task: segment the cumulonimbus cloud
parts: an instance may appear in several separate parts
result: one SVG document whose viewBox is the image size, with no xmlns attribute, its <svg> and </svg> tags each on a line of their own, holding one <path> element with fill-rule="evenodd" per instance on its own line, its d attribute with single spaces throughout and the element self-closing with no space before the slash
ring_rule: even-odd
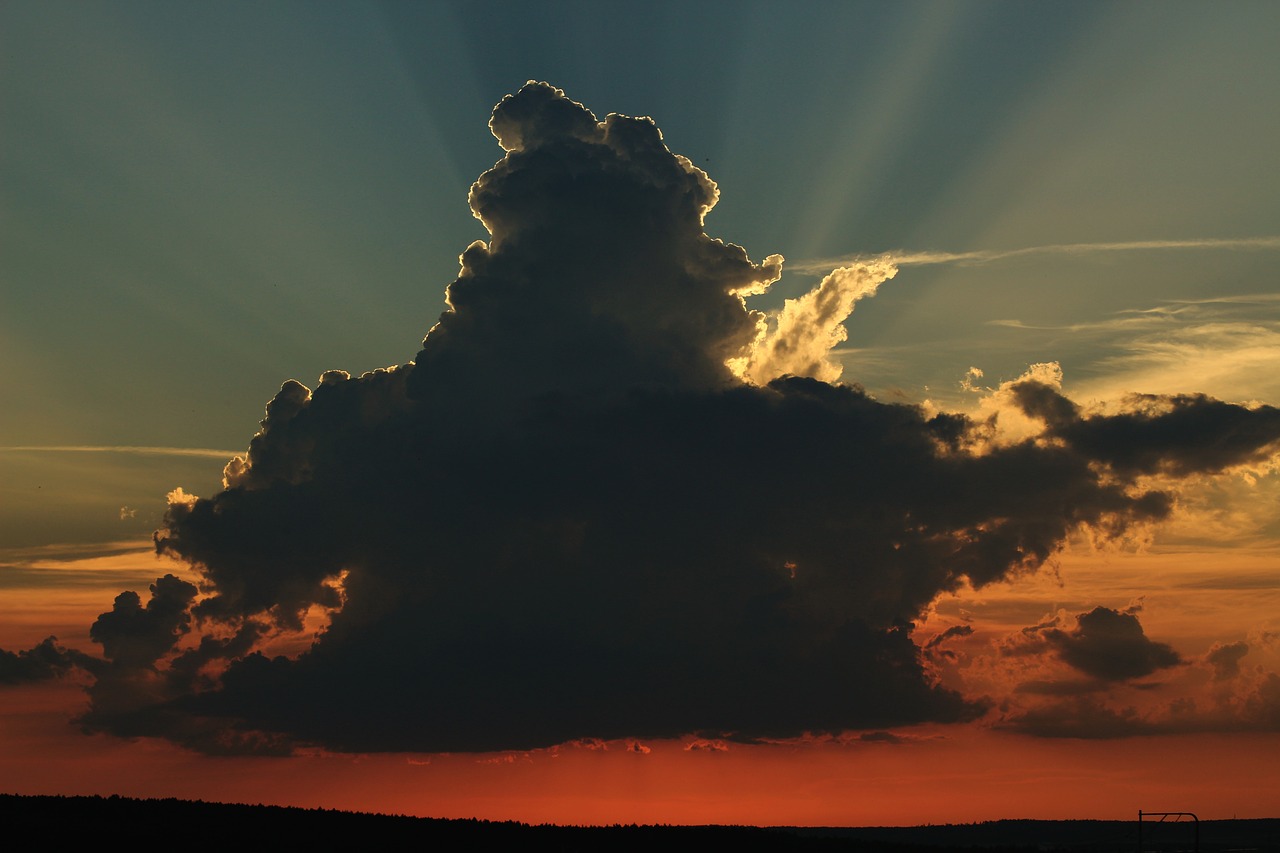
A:
<svg viewBox="0 0 1280 853">
<path fill-rule="evenodd" d="M 708 237 L 702 226 L 720 191 L 703 171 L 667 149 L 653 121 L 611 114 L 602 121 L 549 84 L 531 83 L 496 106 L 490 126 L 506 154 L 471 187 L 470 206 L 492 236 L 465 249 L 443 313 L 411 363 L 355 377 L 330 370 L 313 389 L 289 380 L 273 400 L 247 454 L 227 465 L 224 490 L 206 499 L 174 492 L 156 549 L 189 562 L 201 577 L 201 595 L 174 580 L 158 580 L 150 605 L 126 597 L 94 627 L 111 660 L 81 724 L 126 735 L 158 734 L 206 751 L 278 751 L 303 742 L 338 750 L 483 750 L 538 747 L 576 739 L 682 736 L 753 741 L 975 717 L 984 706 L 936 683 L 912 634 L 914 620 L 939 593 L 1036 569 L 1082 527 L 1103 539 L 1168 516 L 1173 495 L 1141 483 L 1144 472 L 1217 471 L 1276 451 L 1277 411 L 1182 397 L 1126 417 L 1086 414 L 1053 388 L 1028 378 L 1011 398 L 1045 435 L 996 445 L 979 440 L 984 425 L 965 416 L 883 403 L 835 380 L 823 361 L 853 303 L 893 274 L 889 266 L 837 274 L 772 332 L 743 300 L 780 276 L 782 257 L 752 262 L 743 248 Z M 291 657 L 266 655 L 264 643 L 323 611 L 330 623 L 306 651 Z"/>
</svg>

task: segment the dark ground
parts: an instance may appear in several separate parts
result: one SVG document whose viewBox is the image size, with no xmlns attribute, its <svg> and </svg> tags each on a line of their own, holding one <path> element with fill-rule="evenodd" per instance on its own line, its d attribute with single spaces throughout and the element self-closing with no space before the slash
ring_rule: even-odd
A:
<svg viewBox="0 0 1280 853">
<path fill-rule="evenodd" d="M 610 851 L 704 848 L 736 851 L 775 850 L 916 853 L 950 851 L 1137 851 L 1136 821 L 1050 821 L 1010 820 L 973 824 L 908 827 L 823 828 L 708 826 L 642 826 L 574 827 L 467 820 L 450 820 L 352 813 L 328 810 L 221 804 L 174 800 L 138 800 L 123 798 L 0 795 L 0 824 L 10 839 L 25 837 L 45 848 L 60 849 L 77 842 L 103 843 L 114 838 L 135 848 L 169 847 L 186 850 L 221 850 L 282 842 L 292 849 L 313 845 L 318 849 L 456 849 L 467 847 Z M 1280 819 L 1204 821 L 1199 824 L 1199 851 L 1280 851 Z M 1155 853 L 1196 849 L 1193 825 L 1145 825 L 1143 850 Z"/>
</svg>

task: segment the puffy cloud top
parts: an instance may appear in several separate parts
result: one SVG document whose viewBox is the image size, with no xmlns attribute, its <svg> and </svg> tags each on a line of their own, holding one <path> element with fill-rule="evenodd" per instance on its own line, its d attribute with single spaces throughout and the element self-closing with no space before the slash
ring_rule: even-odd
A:
<svg viewBox="0 0 1280 853">
<path fill-rule="evenodd" d="M 426 338 L 409 382 L 411 394 L 423 400 L 437 393 L 484 402 L 551 391 L 600 392 L 621 387 L 724 388 L 734 381 L 725 361 L 744 354 L 758 334 L 759 316 L 745 309 L 739 293 L 761 290 L 780 275 L 780 256 L 753 265 L 742 248 L 707 237 L 701 223 L 718 198 L 716 185 L 687 159 L 671 154 L 651 119 L 611 115 L 599 123 L 588 110 L 546 84 L 531 83 L 496 106 L 490 126 L 508 154 L 470 188 L 471 209 L 492 235 L 489 243 L 474 242 L 461 256 L 461 273 L 448 289 L 448 310 Z"/>
</svg>

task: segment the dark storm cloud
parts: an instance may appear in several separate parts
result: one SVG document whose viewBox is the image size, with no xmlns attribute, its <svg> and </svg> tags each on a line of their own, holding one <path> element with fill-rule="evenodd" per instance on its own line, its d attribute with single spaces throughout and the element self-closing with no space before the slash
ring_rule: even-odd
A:
<svg viewBox="0 0 1280 853">
<path fill-rule="evenodd" d="M 1064 662 L 1084 673 L 1103 680 L 1116 681 L 1143 677 L 1180 663 L 1181 659 L 1170 646 L 1147 638 L 1135 613 L 1118 611 L 1099 606 L 1077 617 L 1077 627 L 1068 633 L 1054 628 L 1043 634 Z"/>
<path fill-rule="evenodd" d="M 243 748 L 254 731 L 273 747 L 290 738 L 345 750 L 479 750 L 535 747 L 575 740 L 681 736 L 749 741 L 972 718 L 984 709 L 934 682 L 910 624 L 938 593 L 1037 568 L 1082 526 L 1104 538 L 1168 516 L 1172 495 L 1135 487 L 1122 450 L 1109 449 L 1104 472 L 1090 440 L 1029 441 L 972 452 L 970 419 L 878 402 L 857 389 L 803 376 L 770 376 L 752 355 L 767 330 L 741 299 L 779 276 L 781 257 L 754 264 L 743 249 L 707 237 L 702 224 L 719 191 L 705 174 L 667 149 L 652 121 L 612 115 L 601 121 L 548 85 L 532 83 L 496 106 L 491 126 L 507 154 L 471 188 L 471 206 L 493 236 L 466 249 L 445 313 L 428 334 L 414 363 L 353 378 L 331 370 L 313 391 L 288 381 L 271 404 L 246 457 L 227 466 L 225 490 L 205 500 L 176 493 L 155 545 L 201 571 L 207 593 L 190 611 L 213 639 L 189 653 L 167 651 L 188 625 L 169 608 L 186 590 L 163 589 L 166 618 L 143 624 L 138 600 L 126 601 L 97 634 L 117 658 L 129 647 L 137 662 L 107 715 L 98 696 L 90 716 L 103 729 L 161 734 L 202 749 Z M 296 629 L 311 606 L 330 610 L 333 622 L 308 651 L 293 659 L 252 652 L 259 630 Z M 1200 452 L 1220 420 L 1201 421 L 1202 441 L 1159 442 L 1162 469 L 1190 470 L 1180 458 Z M 1260 448 L 1269 414 L 1242 410 L 1228 418 Z M 1033 390 L 1057 424 L 1074 425 L 1071 404 Z M 1093 630 L 1063 645 L 1093 667 Z M 803 363 L 823 369 L 798 329 L 783 337 L 805 347 Z M 148 674 L 156 652 L 179 657 L 162 673 Z M 215 658 L 226 672 L 195 677 Z M 752 365 L 748 383 L 731 368 Z"/>
<path fill-rule="evenodd" d="M 146 606 L 142 607 L 140 596 L 134 591 L 121 592 L 116 598 L 112 610 L 100 615 L 90 629 L 90 638 L 103 646 L 105 656 L 115 664 L 129 668 L 152 665 L 173 648 L 182 635 L 190 630 L 191 617 L 188 610 L 198 591 L 194 585 L 169 574 L 157 580 L 150 588 L 151 596 Z"/>
<path fill-rule="evenodd" d="M 462 255 L 462 271 L 447 291 L 450 307 L 425 340 L 409 382 L 411 393 L 424 400 L 446 394 L 454 400 L 491 404 L 544 391 L 601 392 L 632 388 L 718 390 L 734 382 L 725 360 L 741 355 L 757 334 L 757 316 L 744 310 L 736 292 L 757 290 L 779 276 L 781 257 L 770 257 L 763 266 L 752 264 L 743 249 L 708 238 L 701 227 L 704 214 L 718 201 L 717 185 L 685 158 L 671 155 L 653 121 L 612 114 L 598 124 L 592 114 L 548 86 L 526 86 L 518 95 L 507 97 L 495 108 L 490 128 L 508 154 L 470 188 L 471 209 L 493 235 L 488 245 L 474 242 Z"/>
<path fill-rule="evenodd" d="M 973 627 L 969 625 L 955 625 L 948 628 L 936 635 L 927 642 L 924 647 L 928 651 L 936 648 L 946 641 L 955 637 L 972 635 L 974 631 Z"/>
<path fill-rule="evenodd" d="M 1280 440 L 1280 410 L 1270 406 L 1247 407 L 1230 404 L 1201 395 L 1131 395 L 1126 401 L 1128 410 L 1117 414 L 1084 416 L 1079 406 L 1043 382 L 1028 381 L 1017 384 L 1014 397 L 1028 414 L 1045 420 L 1048 435 L 1127 476 L 1162 473 L 1182 476 L 1198 473 L 1215 473 L 1235 466 L 1264 462 L 1276 454 Z"/>
<path fill-rule="evenodd" d="M 955 652 L 941 647 L 945 642 L 956 637 L 970 636 L 975 632 L 971 625 L 956 625 L 948 628 L 934 636 L 922 646 L 922 651 L 928 656 L 936 660 L 943 660 L 953 662 L 960 660 L 960 656 Z"/>
<path fill-rule="evenodd" d="M 138 594 L 129 590 L 118 595 L 112 610 L 101 615 L 91 628 L 91 638 L 103 645 L 107 660 L 90 659 L 87 666 L 97 678 L 88 690 L 91 701 L 90 709 L 77 720 L 86 732 L 108 731 L 123 736 L 161 736 L 198 751 L 227 754 L 286 755 L 293 749 L 282 737 L 191 714 L 183 707 L 186 696 L 215 686 L 215 679 L 201 671 L 207 664 L 245 656 L 264 632 L 261 623 L 246 619 L 231 636 L 203 635 L 197 644 L 174 654 L 176 646 L 192 628 L 191 604 L 198 591 L 194 585 L 168 574 L 150 586 L 150 598 L 144 607 Z M 155 666 L 161 658 L 166 658 L 166 667 Z"/>
<path fill-rule="evenodd" d="M 1231 680 L 1240 674 L 1240 662 L 1250 651 L 1249 645 L 1242 641 L 1227 643 L 1215 643 L 1205 655 L 1205 661 L 1211 665 L 1214 671 L 1214 681 L 1220 681 Z"/>
<path fill-rule="evenodd" d="M 57 644 L 56 637 L 50 636 L 29 650 L 13 652 L 0 649 L 0 685 L 13 685 L 43 681 L 60 677 L 78 668 L 93 672 L 98 670 L 102 662 L 95 658 L 72 649 L 65 648 Z"/>
<path fill-rule="evenodd" d="M 1137 616 L 1138 608 L 1131 608 L 1124 611 L 1099 606 L 1090 611 L 1076 616 L 1076 626 L 1070 631 L 1062 630 L 1057 619 L 1022 630 L 1021 634 L 1005 644 L 1002 649 L 1006 655 L 1018 656 L 1051 652 L 1074 669 L 1101 682 L 1114 682 L 1144 677 L 1182 662 L 1178 654 L 1168 645 L 1151 640 L 1146 636 Z M 1074 684 L 1063 687 L 1061 692 L 1074 693 L 1081 691 Z M 1044 685 L 1038 683 L 1033 692 L 1048 692 Z"/>
</svg>

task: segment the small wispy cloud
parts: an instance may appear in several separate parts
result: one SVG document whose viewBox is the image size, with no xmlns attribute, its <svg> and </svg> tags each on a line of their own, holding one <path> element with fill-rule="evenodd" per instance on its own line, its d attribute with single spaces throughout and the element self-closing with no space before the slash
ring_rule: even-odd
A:
<svg viewBox="0 0 1280 853">
<path fill-rule="evenodd" d="M 1079 255 L 1124 252 L 1170 250 L 1205 250 L 1252 251 L 1280 249 L 1280 235 L 1248 238 L 1217 238 L 1052 244 L 1011 249 L 993 249 L 962 252 L 896 250 L 873 254 L 859 254 L 803 260 L 787 264 L 791 271 L 805 273 L 823 273 L 842 265 L 879 259 L 887 260 L 899 266 L 955 264 L 975 266 L 1013 258 L 1035 255 Z"/>
<path fill-rule="evenodd" d="M 124 555 L 154 555 L 154 543 L 148 538 L 99 542 L 87 542 L 51 543 L 36 545 L 12 547 L 0 546 L 0 566 L 7 570 L 17 566 L 26 566 L 99 559 Z M 153 568 L 148 564 L 149 572 Z"/>
<path fill-rule="evenodd" d="M 1170 299 L 1169 302 L 1179 305 L 1205 305 L 1228 304 L 1259 305 L 1280 302 L 1280 294 L 1270 293 L 1218 296 L 1195 299 Z"/>
<path fill-rule="evenodd" d="M 224 449 L 151 446 L 85 445 L 16 445 L 14 446 L 0 446 L 0 452 L 18 453 L 23 452 L 48 453 L 101 453 L 209 458 L 227 459 L 244 452 Z"/>
</svg>

